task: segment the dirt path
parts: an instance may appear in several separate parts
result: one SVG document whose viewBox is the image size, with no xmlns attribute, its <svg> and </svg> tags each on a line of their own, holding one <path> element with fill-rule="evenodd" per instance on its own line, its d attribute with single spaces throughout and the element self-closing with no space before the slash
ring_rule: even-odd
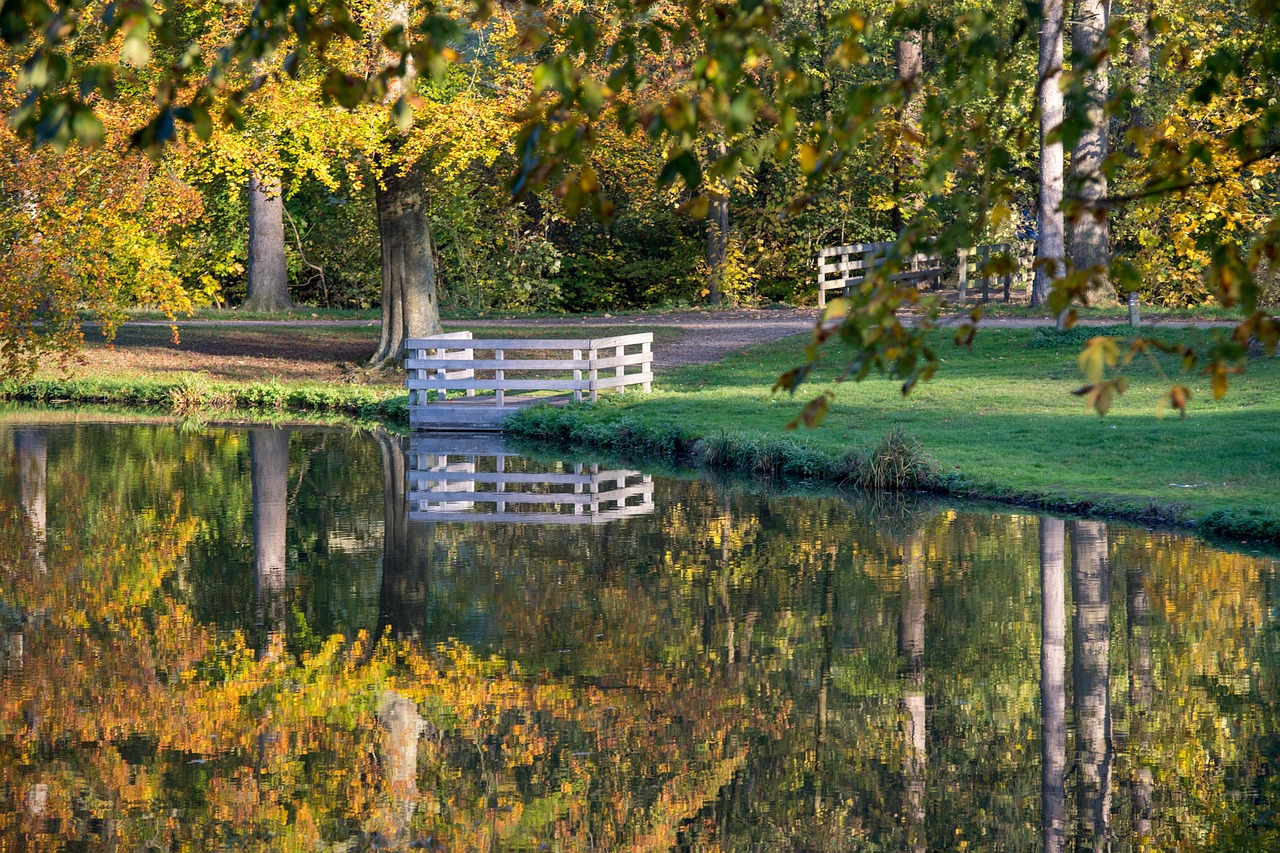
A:
<svg viewBox="0 0 1280 853">
<path fill-rule="evenodd" d="M 388 374 L 367 375 L 355 369 L 374 350 L 379 332 L 378 323 L 370 320 L 194 320 L 178 322 L 181 342 L 174 345 L 167 323 L 152 321 L 128 322 L 120 331 L 115 346 L 106 347 L 96 335 L 86 336 L 85 363 L 70 370 L 75 374 L 118 375 L 128 373 L 160 375 L 189 371 L 200 371 L 215 378 L 238 381 L 271 379 L 340 382 L 360 381 L 381 385 L 400 385 L 401 377 Z M 515 329 L 526 328 L 563 337 L 621 334 L 628 328 L 653 330 L 660 335 L 654 349 L 658 368 L 711 363 L 744 349 L 810 331 L 816 318 L 816 309 L 689 310 L 615 316 L 540 318 L 486 318 L 445 323 L 450 330 L 474 329 L 483 334 L 500 328 L 506 337 Z M 992 318 L 982 321 L 981 328 L 1025 328 L 1050 325 L 1050 320 L 1033 318 Z M 1211 322 L 1158 321 L 1144 328 L 1172 328 L 1195 325 L 1231 325 Z M 962 321 L 959 317 L 948 317 L 941 324 L 952 327 Z M 1113 325 L 1116 321 L 1089 321 L 1082 325 Z M 56 375 L 63 371 L 51 365 L 46 371 Z"/>
</svg>

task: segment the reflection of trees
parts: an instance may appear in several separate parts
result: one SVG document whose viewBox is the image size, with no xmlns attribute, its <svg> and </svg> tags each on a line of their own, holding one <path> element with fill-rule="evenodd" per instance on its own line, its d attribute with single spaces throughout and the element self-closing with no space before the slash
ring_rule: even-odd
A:
<svg viewBox="0 0 1280 853">
<path fill-rule="evenodd" d="M 1060 520 L 1043 516 L 1040 520 L 1041 620 L 1041 665 L 1040 686 L 1041 708 L 1041 758 L 1042 848 L 1045 853 L 1061 853 L 1065 848 L 1066 804 L 1065 784 L 1066 762 L 1065 674 L 1066 668 L 1065 634 L 1066 628 L 1065 585 L 1065 524 Z"/>
<path fill-rule="evenodd" d="M 1112 770 L 1110 688 L 1110 591 L 1106 526 L 1099 522 L 1071 522 L 1072 584 L 1074 605 L 1073 628 L 1073 699 L 1077 741 L 1079 837 L 1078 842 L 1085 850 L 1099 851 L 1111 850 L 1111 776 Z"/>
<path fill-rule="evenodd" d="M 14 431 L 14 447 L 19 477 L 20 503 L 25 531 L 30 536 L 29 551 L 35 565 L 43 570 L 45 563 L 47 512 L 47 437 L 43 431 L 27 428 L 21 428 Z"/>
<path fill-rule="evenodd" d="M 17 523 L 0 528 L 0 595 L 24 648 L 20 690 L 4 671 L 0 700 L 0 848 L 37 838 L 48 847 L 142 847 L 161 825 L 166 847 L 276 849 L 435 842 L 449 848 L 810 849 L 945 847 L 1033 850 L 1045 806 L 1045 847 L 1072 830 L 1096 801 L 1082 785 L 1072 814 L 1061 785 L 1065 750 L 1065 587 L 1062 524 L 1016 516 L 903 508 L 868 518 L 838 499 L 789 500 L 719 492 L 701 483 L 658 482 L 657 515 L 592 529 L 433 526 L 395 533 L 403 463 L 397 439 L 295 430 L 288 469 L 289 640 L 260 658 L 251 614 L 215 611 L 234 592 L 244 612 L 258 577 L 250 539 L 256 441 L 238 430 L 177 439 L 152 429 L 101 437 L 130 466 L 115 473 L 70 431 L 48 434 L 49 573 L 23 563 Z M 1095 610 L 1079 611 L 1077 638 L 1106 639 L 1097 619 L 1131 642 L 1077 652 L 1077 662 L 1129 680 L 1129 739 L 1114 766 L 1150 769 L 1116 794 L 1115 847 L 1126 846 L 1128 794 L 1139 822 L 1142 785 L 1150 790 L 1149 844 L 1156 849 L 1271 848 L 1278 699 L 1275 631 L 1263 590 L 1276 581 L 1270 563 L 1167 534 L 1073 526 L 1078 604 L 1105 607 L 1107 562 L 1128 570 L 1127 627 Z M 5 470 L 0 519 L 22 518 L 18 470 Z M 1075 671 L 1079 698 L 1096 694 L 1098 678 Z M 1082 763 L 1095 760 L 1083 728 L 1077 745 Z M 369 640 L 379 624 L 393 628 L 391 640 Z"/>
</svg>

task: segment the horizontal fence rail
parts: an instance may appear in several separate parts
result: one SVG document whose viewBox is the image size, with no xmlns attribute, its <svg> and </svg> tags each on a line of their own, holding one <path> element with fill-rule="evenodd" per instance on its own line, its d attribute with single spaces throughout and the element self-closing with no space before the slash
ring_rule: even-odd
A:
<svg viewBox="0 0 1280 853">
<path fill-rule="evenodd" d="M 890 242 L 877 242 L 832 247 L 821 250 L 818 259 L 818 307 L 825 307 L 828 292 L 837 291 L 842 294 L 850 288 L 860 285 L 871 271 L 885 264 L 894 244 Z M 943 257 L 936 252 L 923 251 L 900 260 L 902 268 L 888 276 L 891 281 L 902 283 L 932 283 L 936 286 L 944 275 Z"/>
<path fill-rule="evenodd" d="M 592 339 L 475 339 L 470 332 L 455 332 L 407 341 L 406 386 L 410 395 L 411 425 L 430 426 L 435 416 L 448 420 L 440 411 L 442 405 L 484 407 L 500 410 L 536 402 L 597 401 L 600 391 L 611 390 L 621 393 L 636 386 L 645 393 L 651 392 L 653 377 L 652 332 Z M 500 411 L 484 416 L 496 423 L 506 412 Z"/>
<path fill-rule="evenodd" d="M 976 284 L 981 291 L 983 302 L 990 302 L 993 283 L 1002 290 L 1003 301 L 1010 303 L 1014 286 L 1029 287 L 1033 244 L 1019 242 L 990 244 L 961 250 L 953 257 L 927 250 L 900 260 L 902 269 L 890 275 L 889 280 L 900 283 L 931 284 L 937 288 L 946 280 L 957 287 L 959 302 L 965 303 L 970 289 Z M 842 294 L 863 283 L 870 272 L 885 264 L 894 244 L 889 241 L 832 247 L 820 250 L 817 261 L 818 305 L 824 307 L 832 290 Z"/>
<path fill-rule="evenodd" d="M 524 458 L 506 453 L 456 453 L 424 452 L 411 446 L 408 496 L 408 518 L 413 521 L 591 525 L 653 513 L 653 478 L 634 470 L 601 470 L 599 465 L 561 463 L 559 471 L 541 472 L 508 469 L 514 460 L 517 469 Z"/>
</svg>

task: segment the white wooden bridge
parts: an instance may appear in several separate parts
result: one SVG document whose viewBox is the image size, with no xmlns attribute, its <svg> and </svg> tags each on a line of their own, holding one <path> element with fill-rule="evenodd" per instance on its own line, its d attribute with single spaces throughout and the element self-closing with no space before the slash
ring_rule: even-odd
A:
<svg viewBox="0 0 1280 853">
<path fill-rule="evenodd" d="M 648 394 L 653 382 L 652 332 L 593 339 L 475 339 L 469 330 L 408 340 L 406 366 L 408 373 L 406 384 L 410 397 L 410 424 L 413 429 L 460 431 L 496 431 L 515 408 L 540 403 L 596 401 L 600 392 L 610 390 L 623 393 L 630 387 Z"/>
</svg>

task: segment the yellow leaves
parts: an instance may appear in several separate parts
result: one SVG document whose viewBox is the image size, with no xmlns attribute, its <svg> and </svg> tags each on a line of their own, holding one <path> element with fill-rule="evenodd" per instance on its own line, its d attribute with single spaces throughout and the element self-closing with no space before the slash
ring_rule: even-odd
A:
<svg viewBox="0 0 1280 853">
<path fill-rule="evenodd" d="M 818 163 L 819 152 L 814 146 L 808 143 L 803 143 L 798 147 L 797 156 L 800 167 L 803 173 L 807 174 L 811 174 L 816 171 Z"/>
<path fill-rule="evenodd" d="M 1191 391 L 1186 386 L 1178 384 L 1173 386 L 1165 397 L 1161 399 L 1157 405 L 1157 417 L 1163 417 L 1165 410 L 1170 407 L 1178 411 L 1181 418 L 1187 415 L 1187 405 L 1191 396 Z"/>
<path fill-rule="evenodd" d="M 1120 355 L 1119 347 L 1115 339 L 1109 336 L 1097 336 L 1088 341 L 1079 356 L 1079 366 L 1087 381 L 1095 384 L 1101 382 L 1107 368 L 1115 366 L 1118 362 Z"/>
</svg>

